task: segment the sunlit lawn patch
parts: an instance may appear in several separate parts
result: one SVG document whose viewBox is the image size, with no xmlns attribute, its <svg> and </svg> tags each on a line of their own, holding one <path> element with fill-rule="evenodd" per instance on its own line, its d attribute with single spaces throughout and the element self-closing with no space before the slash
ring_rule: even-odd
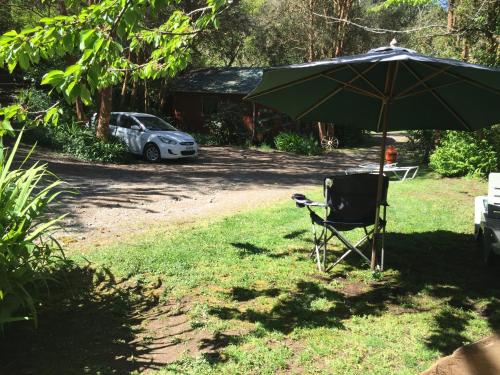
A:
<svg viewBox="0 0 500 375">
<path fill-rule="evenodd" d="M 484 182 L 468 179 L 439 179 L 431 175 L 411 181 L 391 184 L 389 191 L 389 220 L 387 240 L 387 271 L 378 279 L 353 256 L 329 275 L 318 273 L 308 256 L 311 248 L 310 225 L 305 210 L 296 209 L 290 200 L 279 205 L 232 216 L 213 223 L 198 223 L 161 234 L 155 233 L 131 244 L 122 244 L 92 252 L 89 259 L 99 264 L 108 265 L 117 275 L 143 278 L 160 277 L 166 287 L 163 299 L 167 301 L 189 297 L 190 305 L 189 317 L 193 328 L 214 333 L 239 332 L 219 350 L 218 357 L 185 357 L 165 368 L 161 373 L 273 373 L 283 371 L 355 374 L 417 373 L 428 367 L 434 360 L 461 345 L 481 338 L 500 326 L 499 312 L 500 298 L 495 271 L 484 267 L 477 256 L 473 236 L 473 196 L 482 194 L 486 187 Z"/>
</svg>

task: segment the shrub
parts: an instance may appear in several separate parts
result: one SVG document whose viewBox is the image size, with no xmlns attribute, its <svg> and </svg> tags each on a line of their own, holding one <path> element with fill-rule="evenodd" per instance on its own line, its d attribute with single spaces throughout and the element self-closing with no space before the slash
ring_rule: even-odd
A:
<svg viewBox="0 0 500 375">
<path fill-rule="evenodd" d="M 428 163 L 430 155 L 434 150 L 439 139 L 440 131 L 432 130 L 409 130 L 408 133 L 408 141 L 405 145 L 405 150 L 413 154 L 415 158 L 418 163 Z"/>
<path fill-rule="evenodd" d="M 17 102 L 25 107 L 29 109 L 30 112 L 35 112 L 44 111 L 48 108 L 53 104 L 51 99 L 47 92 L 45 91 L 33 88 L 20 90 L 17 96 Z"/>
<path fill-rule="evenodd" d="M 295 133 L 287 132 L 283 132 L 276 136 L 274 141 L 275 145 L 278 150 L 283 151 L 290 152 L 303 155 L 317 155 L 321 154 L 322 150 L 317 140 L 312 137 L 306 137 L 299 135 Z"/>
<path fill-rule="evenodd" d="M 245 133 L 243 123 L 243 113 L 240 105 L 232 103 L 226 103 L 219 105 L 218 111 L 211 115 L 208 121 L 205 125 L 208 131 L 208 136 L 204 139 L 210 144 L 214 145 L 243 144 L 245 141 Z"/>
<path fill-rule="evenodd" d="M 441 143 L 430 157 L 430 166 L 439 173 L 444 176 L 483 176 L 496 169 L 498 165 L 498 160 L 496 152 L 486 139 L 477 140 L 472 133 L 463 132 L 449 131 L 441 138 Z"/>
<path fill-rule="evenodd" d="M 56 150 L 62 151 L 79 159 L 90 161 L 107 162 L 120 162 L 127 161 L 129 157 L 127 151 L 127 147 L 118 139 L 112 136 L 107 142 L 96 138 L 94 128 L 83 127 L 79 124 L 72 122 L 68 124 L 62 124 L 52 127 L 41 127 L 33 129 L 33 133 L 31 137 L 36 139 L 41 144 L 50 147 Z"/>
<path fill-rule="evenodd" d="M 210 145 L 212 146 L 219 145 L 217 137 L 214 136 L 210 134 L 196 133 L 194 133 L 190 132 L 190 133 L 199 145 Z"/>
<path fill-rule="evenodd" d="M 122 162 L 128 160 L 128 154 L 126 145 L 117 138 L 113 137 L 105 141 L 96 138 L 94 129 L 85 128 L 76 123 L 72 123 L 64 128 L 57 134 L 58 142 L 62 143 L 62 147 L 63 151 L 80 159 L 89 161 L 108 162 Z"/>
<path fill-rule="evenodd" d="M 20 134 L 9 156 L 4 157 L 4 150 L 0 148 L 0 327 L 9 322 L 31 318 L 36 319 L 36 300 L 44 283 L 58 267 L 64 264 L 64 258 L 61 248 L 51 239 L 50 230 L 59 219 L 50 219 L 45 215 L 50 203 L 56 198 L 59 193 L 54 190 L 62 183 L 47 171 L 46 165 L 36 163 L 25 169 L 11 169 L 14 158 L 21 136 Z"/>
</svg>

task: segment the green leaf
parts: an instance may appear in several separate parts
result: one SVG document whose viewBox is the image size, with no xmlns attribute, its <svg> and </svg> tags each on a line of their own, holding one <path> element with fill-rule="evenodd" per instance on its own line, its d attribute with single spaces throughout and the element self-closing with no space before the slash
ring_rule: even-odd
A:
<svg viewBox="0 0 500 375">
<path fill-rule="evenodd" d="M 82 84 L 80 87 L 80 96 L 83 103 L 83 104 L 88 105 L 89 105 L 93 102 L 92 101 L 91 95 L 86 85 Z"/>
<path fill-rule="evenodd" d="M 93 47 L 93 51 L 96 53 L 99 52 L 100 49 L 102 45 L 105 40 L 104 38 L 98 38 L 95 42 Z"/>
<path fill-rule="evenodd" d="M 17 65 L 17 61 L 16 59 L 12 59 L 12 60 L 8 62 L 8 69 L 9 73 L 12 73 Z"/>
<path fill-rule="evenodd" d="M 78 85 L 78 81 L 71 81 L 64 91 L 65 95 L 72 101 L 78 96 L 79 89 Z"/>
<path fill-rule="evenodd" d="M 69 34 L 68 34 L 63 37 L 63 44 L 67 51 L 71 51 L 73 48 L 73 35 Z"/>
<path fill-rule="evenodd" d="M 93 42 L 95 35 L 95 29 L 89 29 L 91 30 L 86 30 L 81 33 L 80 36 L 80 43 L 79 47 L 81 51 L 89 47 Z"/>
<path fill-rule="evenodd" d="M 77 64 L 74 64 L 66 68 L 66 69 L 64 73 L 64 77 L 69 77 L 74 75 L 78 75 L 78 74 L 81 70 L 81 65 Z"/>
<path fill-rule="evenodd" d="M 41 83 L 43 85 L 50 85 L 54 87 L 59 87 L 64 81 L 64 72 L 60 70 L 53 70 L 44 75 L 44 76 Z"/>
</svg>

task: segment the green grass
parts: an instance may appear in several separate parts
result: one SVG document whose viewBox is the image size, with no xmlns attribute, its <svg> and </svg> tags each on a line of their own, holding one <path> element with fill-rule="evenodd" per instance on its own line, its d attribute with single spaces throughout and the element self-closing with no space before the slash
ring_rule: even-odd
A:
<svg viewBox="0 0 500 375">
<path fill-rule="evenodd" d="M 192 328 L 211 332 L 215 340 L 225 337 L 217 356 L 185 357 L 161 370 L 160 374 L 179 373 L 222 374 L 247 373 L 271 374 L 277 372 L 363 374 L 414 374 L 424 370 L 439 357 L 450 353 L 460 345 L 478 340 L 500 327 L 500 294 L 498 288 L 497 270 L 485 268 L 480 262 L 473 236 L 473 196 L 484 194 L 486 183 L 471 179 L 438 179 L 433 174 L 411 181 L 390 184 L 389 198 L 386 270 L 378 279 L 352 255 L 329 275 L 318 273 L 308 255 L 311 248 L 310 224 L 306 210 L 297 209 L 290 200 L 279 205 L 232 216 L 212 223 L 205 222 L 170 229 L 164 233 L 156 231 L 131 243 L 122 243 L 85 254 L 91 261 L 109 268 L 117 276 L 144 280 L 161 278 L 164 286 L 163 301 L 187 301 Z M 360 233 L 349 233 L 353 240 Z"/>
</svg>

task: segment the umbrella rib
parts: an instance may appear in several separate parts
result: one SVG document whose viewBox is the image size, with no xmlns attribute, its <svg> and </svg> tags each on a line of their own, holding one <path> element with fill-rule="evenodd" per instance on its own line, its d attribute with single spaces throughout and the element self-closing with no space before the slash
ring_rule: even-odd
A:
<svg viewBox="0 0 500 375">
<path fill-rule="evenodd" d="M 323 77 L 338 83 L 343 84 L 346 89 L 351 90 L 359 94 L 371 97 L 378 99 L 382 99 L 384 95 L 378 95 L 374 93 L 360 88 L 350 84 L 334 78 L 328 75 L 322 75 Z M 363 75 L 359 75 L 360 78 Z M 360 73 L 354 72 L 358 74 Z"/>
<path fill-rule="evenodd" d="M 340 87 L 335 90 L 327 95 L 317 102 L 315 103 L 306 110 L 297 116 L 296 119 L 300 119 L 302 118 L 318 107 L 331 98 L 336 95 L 341 91 L 348 85 L 349 85 L 361 77 L 358 73 L 358 75 L 354 77 L 350 80 L 341 84 L 344 85 Z M 366 69 L 362 72 L 363 75 L 375 67 L 378 63 L 374 63 L 376 64 L 371 65 Z"/>
<path fill-rule="evenodd" d="M 424 93 L 434 89 L 434 90 L 453 85 L 460 83 L 460 81 L 454 81 L 452 82 L 451 82 L 440 85 L 435 86 L 431 88 L 427 88 L 414 92 L 401 96 L 399 95 L 394 98 L 394 100 L 399 100 L 407 98 L 412 96 L 416 96 Z"/>
<path fill-rule="evenodd" d="M 386 112 L 388 109 L 388 107 L 391 103 L 395 86 L 396 77 L 399 69 L 399 62 L 396 63 L 393 70 L 391 73 L 391 68 L 389 65 L 386 76 L 385 89 L 386 93 L 384 96 L 379 114 L 379 117 L 377 125 L 377 131 L 382 131 L 382 123 L 384 120 L 384 126 L 387 131 L 386 116 Z"/>
<path fill-rule="evenodd" d="M 462 126 L 466 128 L 466 130 L 472 130 L 472 129 L 467 123 L 438 93 L 436 93 L 434 89 L 430 87 L 427 83 L 423 82 L 422 84 L 427 88 L 429 89 L 431 93 L 442 106 L 446 109 L 460 122 Z M 412 70 L 407 64 L 403 62 L 403 64 L 408 71 L 417 79 L 421 79 L 420 78 L 417 73 Z"/>
<path fill-rule="evenodd" d="M 344 70 L 348 68 L 345 66 L 339 66 L 341 67 L 336 66 L 336 67 L 326 71 L 327 72 L 322 72 L 303 78 L 298 79 L 272 88 L 258 93 L 253 95 L 248 95 L 243 98 L 245 99 L 252 99 L 278 91 L 300 84 L 307 81 L 315 79 L 322 75 Z"/>
<path fill-rule="evenodd" d="M 451 76 L 455 78 L 457 78 L 468 83 L 472 85 L 491 92 L 497 95 L 500 95 L 500 90 L 494 88 L 479 82 L 473 80 L 460 74 L 454 72 L 446 71 L 444 73 Z M 416 61 L 420 64 L 430 68 L 434 70 L 438 69 L 437 68 L 427 63 Z"/>
<path fill-rule="evenodd" d="M 371 81 L 366 78 L 364 74 L 362 74 L 355 68 L 350 64 L 349 63 L 348 67 L 357 74 L 359 74 L 364 81 L 374 89 L 377 93 L 379 97 L 383 97 L 384 96 L 383 92 L 376 87 Z"/>
<path fill-rule="evenodd" d="M 423 78 L 416 83 L 396 94 L 394 98 L 398 99 L 406 94 L 416 87 L 421 86 L 423 81 L 424 82 L 429 80 L 442 73 L 450 67 L 447 66 Z"/>
</svg>

